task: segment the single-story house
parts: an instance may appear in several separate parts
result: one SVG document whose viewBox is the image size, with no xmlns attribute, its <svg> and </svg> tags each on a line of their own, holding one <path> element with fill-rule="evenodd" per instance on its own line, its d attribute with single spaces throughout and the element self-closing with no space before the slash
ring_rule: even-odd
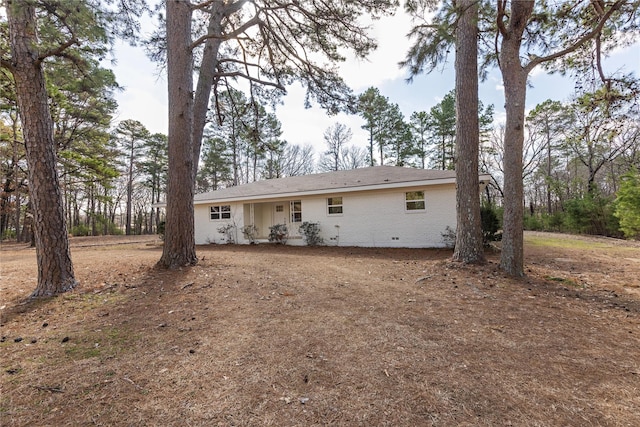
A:
<svg viewBox="0 0 640 427">
<path fill-rule="evenodd" d="M 326 245 L 373 247 L 445 247 L 443 235 L 448 227 L 455 229 L 456 221 L 455 172 L 388 166 L 376 166 L 364 168 L 266 180 L 199 194 L 194 197 L 195 221 L 195 238 L 197 244 L 234 242 L 244 244 L 254 241 L 267 243 L 271 226 L 284 223 L 288 229 L 287 245 L 305 245 L 299 226 L 306 222 L 318 224 L 320 236 Z M 254 226 L 251 240 L 242 231 L 245 226 Z M 489 181 L 489 175 L 480 175 L 481 184 Z"/>
</svg>

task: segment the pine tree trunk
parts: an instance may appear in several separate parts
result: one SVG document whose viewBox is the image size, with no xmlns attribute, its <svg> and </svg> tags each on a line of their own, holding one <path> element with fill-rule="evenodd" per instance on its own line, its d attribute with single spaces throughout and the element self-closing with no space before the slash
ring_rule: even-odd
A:
<svg viewBox="0 0 640 427">
<path fill-rule="evenodd" d="M 520 50 L 523 31 L 533 10 L 533 1 L 511 2 L 511 14 L 507 31 L 502 40 L 500 55 L 500 68 L 502 73 L 505 93 L 505 102 L 506 116 L 503 164 L 504 174 L 504 207 L 502 249 L 500 267 L 512 276 L 524 276 L 523 231 L 523 162 L 524 122 L 527 73 L 520 63 Z"/>
<path fill-rule="evenodd" d="M 21 208 L 21 204 L 22 202 L 20 193 L 18 189 L 17 188 L 15 195 L 15 206 L 16 206 L 14 219 L 16 240 L 17 240 L 20 232 L 20 228 Z"/>
<path fill-rule="evenodd" d="M 202 143 L 203 132 L 207 121 L 207 116 L 210 99 L 211 91 L 217 71 L 219 49 L 222 43 L 222 38 L 210 38 L 205 44 L 200 67 L 198 74 L 198 78 L 193 109 L 193 133 L 192 131 L 193 145 L 194 179 L 197 173 Z M 222 35 L 223 5 L 215 6 L 209 18 L 208 34 L 217 35 Z"/>
<path fill-rule="evenodd" d="M 375 164 L 374 157 L 374 147 L 373 132 L 374 131 L 370 130 L 369 141 L 369 146 L 370 162 L 370 166 L 372 166 L 372 168 Z"/>
<path fill-rule="evenodd" d="M 231 136 L 233 143 L 232 153 L 233 173 L 233 186 L 239 185 L 240 179 L 240 163 L 238 145 L 235 135 L 235 125 L 232 121 L 232 136 Z"/>
<path fill-rule="evenodd" d="M 457 155 L 456 164 L 456 196 L 457 216 L 456 241 L 453 260 L 468 263 L 476 263 L 485 262 L 480 215 L 479 173 L 479 138 L 478 99 L 477 32 L 478 5 L 476 0 L 462 0 L 457 2 L 461 13 L 456 32 L 456 52 L 455 63 L 456 85 L 456 119 L 457 129 L 455 139 Z"/>
<path fill-rule="evenodd" d="M 32 230 L 31 223 L 32 216 L 31 211 L 31 202 L 27 200 L 27 203 L 23 214 L 22 225 L 22 229 L 19 233 L 18 242 L 30 242 L 32 238 L 31 235 Z M 31 245 L 31 246 L 35 247 L 35 244 Z"/>
<path fill-rule="evenodd" d="M 552 213 L 552 201 L 551 186 L 552 164 L 552 144 L 549 125 L 549 121 L 547 118 L 545 128 L 546 126 L 547 154 L 547 169 L 546 186 L 547 208 L 547 212 L 550 216 Z"/>
<path fill-rule="evenodd" d="M 12 182 L 10 174 L 8 176 L 4 183 L 2 191 L 0 197 L 0 240 L 4 237 L 6 231 L 8 230 L 10 221 L 9 215 L 10 209 L 10 203 L 9 199 L 11 194 L 13 191 L 11 187 Z"/>
<path fill-rule="evenodd" d="M 98 236 L 97 226 L 96 209 L 96 204 L 95 185 L 91 183 L 88 187 L 89 197 L 90 224 L 91 230 L 91 236 Z"/>
<path fill-rule="evenodd" d="M 130 144 L 131 144 L 130 148 L 127 181 L 126 208 L 125 235 L 131 235 L 131 226 L 133 218 L 132 215 L 132 208 L 133 186 L 133 179 L 134 157 L 134 152 L 135 140 L 133 135 Z"/>
<path fill-rule="evenodd" d="M 191 49 L 191 11 L 188 0 L 173 0 L 166 3 L 167 20 L 167 67 L 169 106 L 168 141 L 168 155 L 169 161 L 167 191 L 166 224 L 163 254 L 159 262 L 162 267 L 173 268 L 197 263 L 195 247 L 193 198 L 194 194 L 194 177 L 192 129 L 193 125 L 193 57 Z"/>
<path fill-rule="evenodd" d="M 18 159 L 19 157 L 17 152 L 18 146 L 17 142 L 18 140 L 18 123 L 17 118 L 12 120 L 12 138 L 13 154 L 12 158 L 13 170 L 13 174 L 15 185 L 15 204 L 16 208 L 15 213 L 15 227 L 16 239 L 18 240 L 20 235 L 21 201 L 20 187 L 21 187 L 20 169 Z"/>
<path fill-rule="evenodd" d="M 42 65 L 36 48 L 38 44 L 36 24 L 35 9 L 30 2 L 8 1 L 7 7 L 13 68 L 12 72 L 15 80 L 17 97 L 23 129 L 27 161 L 29 170 L 30 199 L 34 217 L 34 225 L 38 272 L 37 286 L 31 296 L 50 296 L 70 290 L 77 285 L 74 274 L 70 253 L 62 199 L 56 167 L 57 162 L 53 136 L 53 125 L 48 105 L 48 97 Z"/>
</svg>

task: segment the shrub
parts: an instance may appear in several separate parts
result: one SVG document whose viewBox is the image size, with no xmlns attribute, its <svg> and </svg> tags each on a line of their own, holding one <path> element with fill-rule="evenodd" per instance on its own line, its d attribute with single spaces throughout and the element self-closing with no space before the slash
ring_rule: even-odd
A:
<svg viewBox="0 0 640 427">
<path fill-rule="evenodd" d="M 618 218 L 620 224 L 620 228 L 627 238 L 631 238 L 640 239 L 640 175 L 637 170 L 633 170 L 622 176 L 620 187 L 618 191 L 615 206 L 615 211 L 614 215 Z"/>
<path fill-rule="evenodd" d="M 157 232 L 161 239 L 162 240 L 164 240 L 165 230 L 166 226 L 166 222 L 165 221 L 161 221 L 158 225 L 158 229 Z"/>
<path fill-rule="evenodd" d="M 235 225 L 231 224 L 227 224 L 225 225 L 217 228 L 218 233 L 222 234 L 224 237 L 225 242 L 228 244 L 234 244 L 235 242 Z"/>
<path fill-rule="evenodd" d="M 252 224 L 243 227 L 241 230 L 245 239 L 249 240 L 250 244 L 255 244 L 256 242 L 258 230 L 256 226 Z"/>
<path fill-rule="evenodd" d="M 95 214 L 96 227 L 96 231 L 98 235 L 104 234 L 113 235 L 122 235 L 123 231 L 112 221 L 103 215 L 99 214 Z"/>
<path fill-rule="evenodd" d="M 483 238 L 483 245 L 488 246 L 491 242 L 501 240 L 502 234 L 497 232 L 501 229 L 500 221 L 497 210 L 492 206 L 488 204 L 484 204 L 481 208 L 481 223 Z"/>
<path fill-rule="evenodd" d="M 524 215 L 524 229 L 527 230 L 538 231 L 542 231 L 545 229 L 542 218 L 537 215 Z"/>
<path fill-rule="evenodd" d="M 613 214 L 612 204 L 610 199 L 606 197 L 602 197 L 597 190 L 593 190 L 592 193 L 588 193 L 585 197 L 568 200 L 565 204 L 565 224 L 570 232 L 599 235 L 614 236 L 619 234 L 619 227 L 617 219 Z"/>
<path fill-rule="evenodd" d="M 563 231 L 564 215 L 562 212 L 555 212 L 550 215 L 545 214 L 546 220 L 547 218 L 546 225 L 546 231 Z"/>
<path fill-rule="evenodd" d="M 72 226 L 71 233 L 72 235 L 77 237 L 80 236 L 90 236 L 91 234 L 91 229 L 88 225 L 81 224 L 73 227 Z"/>
<path fill-rule="evenodd" d="M 445 247 L 453 249 L 455 246 L 456 238 L 456 234 L 455 230 L 448 226 L 444 229 L 446 230 L 442 233 L 441 233 L 443 244 L 444 242 Z"/>
<path fill-rule="evenodd" d="M 286 224 L 276 224 L 270 227 L 270 231 L 268 239 L 270 242 L 274 242 L 280 244 L 286 244 L 288 237 L 288 229 Z"/>
<path fill-rule="evenodd" d="M 303 222 L 301 226 L 300 225 L 299 230 L 303 235 L 304 239 L 308 246 L 316 246 L 324 244 L 323 238 L 319 235 L 320 231 L 320 227 L 318 223 Z"/>
<path fill-rule="evenodd" d="M 484 246 L 488 246 L 492 242 L 501 240 L 502 234 L 497 232 L 501 229 L 501 220 L 500 222 L 501 211 L 497 207 L 487 204 L 483 204 L 481 207 L 481 226 Z M 455 248 L 456 238 L 456 231 L 447 225 L 444 232 L 441 233 L 443 244 L 448 248 Z"/>
<path fill-rule="evenodd" d="M 567 225 L 567 213 L 560 211 L 550 214 L 543 212 L 524 216 L 524 230 L 554 232 L 560 232 L 571 231 Z"/>
<path fill-rule="evenodd" d="M 16 234 L 15 230 L 11 229 L 5 229 L 0 240 L 9 240 L 14 239 L 16 238 Z"/>
</svg>

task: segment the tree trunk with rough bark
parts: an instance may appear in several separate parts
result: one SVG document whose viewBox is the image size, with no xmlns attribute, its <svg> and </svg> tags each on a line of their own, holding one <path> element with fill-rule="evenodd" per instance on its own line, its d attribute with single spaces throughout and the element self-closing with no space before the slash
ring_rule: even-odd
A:
<svg viewBox="0 0 640 427">
<path fill-rule="evenodd" d="M 30 2 L 8 1 L 6 10 L 8 19 L 12 60 L 11 71 L 15 80 L 17 97 L 23 129 L 27 161 L 29 169 L 29 183 L 30 201 L 32 209 L 38 272 L 37 286 L 32 297 L 51 296 L 70 290 L 77 285 L 71 259 L 62 199 L 56 167 L 57 161 L 53 136 L 53 128 L 41 59 L 37 49 L 38 41 L 35 8 Z"/>
<path fill-rule="evenodd" d="M 520 61 L 520 49 L 522 42 L 522 36 L 534 6 L 534 0 L 511 2 L 511 14 L 508 25 L 503 36 L 500 53 L 500 67 L 504 82 L 506 116 L 503 164 L 504 172 L 504 211 L 502 249 L 500 265 L 503 270 L 514 276 L 524 276 L 523 235 L 523 159 L 524 125 L 527 73 Z"/>
<path fill-rule="evenodd" d="M 168 134 L 168 155 L 169 161 L 167 191 L 166 224 L 163 254 L 158 264 L 167 268 L 174 268 L 197 263 L 195 247 L 193 198 L 194 194 L 194 159 L 192 131 L 193 127 L 193 56 L 191 48 L 191 10 L 188 0 L 173 0 L 166 3 L 167 43 L 167 68 L 169 111 Z"/>
<path fill-rule="evenodd" d="M 127 188 L 126 201 L 126 214 L 125 235 L 132 235 L 131 225 L 132 221 L 133 190 L 134 160 L 134 153 L 135 141 L 132 136 L 132 138 L 129 155 L 128 164 Z"/>
<path fill-rule="evenodd" d="M 193 109 L 193 128 L 192 133 L 193 147 L 194 181 L 197 174 L 202 143 L 204 128 L 206 124 L 212 86 L 213 86 L 218 64 L 218 54 L 222 41 L 222 37 L 218 38 L 210 38 L 205 44 L 201 64 L 199 69 Z M 224 15 L 222 10 L 223 6 L 221 5 L 211 13 L 208 29 L 208 34 L 218 35 L 222 35 L 222 20 Z"/>
<path fill-rule="evenodd" d="M 476 0 L 462 0 L 457 2 L 460 15 L 456 32 L 455 80 L 456 90 L 456 149 L 457 153 L 456 166 L 456 197 L 457 215 L 456 242 L 452 260 L 467 263 L 480 263 L 485 261 L 480 214 L 479 169 L 478 71 L 477 60 L 478 51 L 477 36 L 478 5 Z"/>
</svg>

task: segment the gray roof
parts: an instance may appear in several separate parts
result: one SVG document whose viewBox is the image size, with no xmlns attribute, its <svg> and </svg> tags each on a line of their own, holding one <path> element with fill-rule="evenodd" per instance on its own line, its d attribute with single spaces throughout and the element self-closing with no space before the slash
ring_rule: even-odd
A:
<svg viewBox="0 0 640 427">
<path fill-rule="evenodd" d="M 407 186 L 455 183 L 455 171 L 430 170 L 389 166 L 376 166 L 372 167 L 307 175 L 265 180 L 204 193 L 197 194 L 194 199 L 195 204 L 210 201 L 259 199 L 285 197 L 308 194 L 339 193 L 354 191 L 393 188 Z"/>
</svg>

